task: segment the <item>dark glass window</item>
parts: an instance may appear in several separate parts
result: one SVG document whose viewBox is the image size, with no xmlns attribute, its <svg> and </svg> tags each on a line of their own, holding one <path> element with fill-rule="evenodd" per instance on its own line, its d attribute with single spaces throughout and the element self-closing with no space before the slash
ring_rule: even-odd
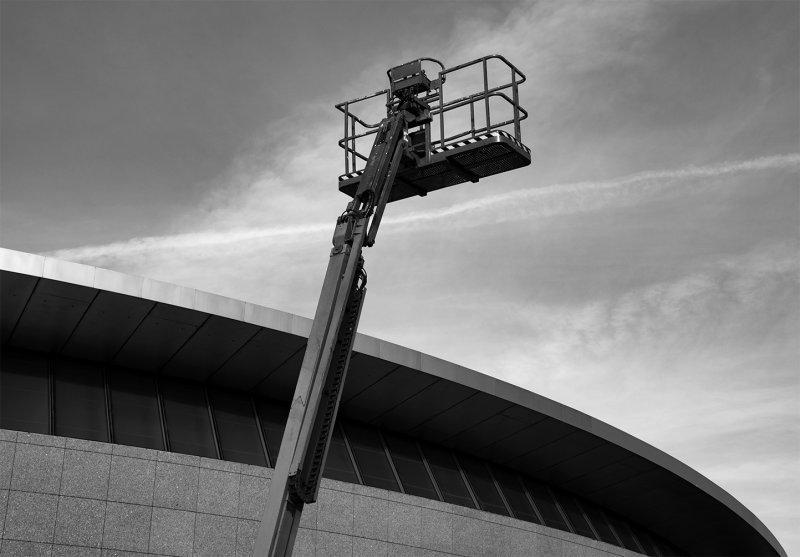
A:
<svg viewBox="0 0 800 557">
<path fill-rule="evenodd" d="M 607 514 L 612 527 L 625 548 L 638 552 L 642 551 L 635 539 L 632 532 L 624 520 L 617 516 L 609 513 Z"/>
<path fill-rule="evenodd" d="M 645 553 L 650 556 L 655 557 L 659 555 L 655 547 L 655 544 L 652 539 L 650 535 L 646 532 L 634 525 L 633 528 L 634 532 L 642 547 Z"/>
<path fill-rule="evenodd" d="M 261 423 L 262 429 L 267 447 L 270 466 L 275 467 L 289 412 L 289 407 L 283 404 L 274 401 L 263 399 L 256 399 L 256 404 Z"/>
<path fill-rule="evenodd" d="M 557 499 L 573 528 L 574 532 L 580 535 L 594 539 L 596 537 L 583 512 L 574 498 L 571 494 L 561 491 L 554 491 Z"/>
<path fill-rule="evenodd" d="M 602 541 L 619 546 L 621 545 L 611 529 L 606 518 L 602 512 L 598 507 L 591 503 L 584 501 L 583 502 L 582 506 L 599 537 Z"/>
<path fill-rule="evenodd" d="M 566 531 L 571 531 L 560 512 L 547 486 L 531 478 L 525 477 L 524 483 L 546 526 L 557 528 Z"/>
<path fill-rule="evenodd" d="M 323 476 L 327 478 L 352 483 L 359 483 L 351 458 L 346 446 L 340 427 L 337 425 L 334 429 L 328 449 Z"/>
<path fill-rule="evenodd" d="M 0 427 L 11 430 L 45 434 L 49 434 L 49 395 L 47 361 L 44 355 L 31 352 L 13 350 L 2 347 L 0 371 Z"/>
<path fill-rule="evenodd" d="M 263 451 L 256 418 L 249 397 L 231 391 L 210 391 L 210 395 L 222 457 L 226 460 L 262 466 L 266 466 L 267 462 Z"/>
<path fill-rule="evenodd" d="M 106 402 L 102 368 L 95 364 L 65 360 L 60 360 L 56 363 L 54 378 L 55 418 L 55 434 L 60 436 L 107 442 L 109 441 L 106 411 Z"/>
<path fill-rule="evenodd" d="M 488 470 L 483 462 L 464 455 L 459 455 L 458 459 L 481 509 L 485 511 L 508 516 L 509 514 L 497 490 L 494 482 Z"/>
<path fill-rule="evenodd" d="M 364 484 L 369 486 L 396 491 L 399 489 L 390 465 L 379 431 L 375 428 L 347 421 L 344 425 L 346 435 L 349 441 Z"/>
<path fill-rule="evenodd" d="M 662 556 L 667 557 L 672 557 L 678 555 L 678 552 L 673 549 L 666 541 L 660 538 L 656 538 L 655 541 L 658 551 Z"/>
<path fill-rule="evenodd" d="M 422 446 L 424 455 L 429 464 L 435 480 L 442 494 L 443 499 L 447 502 L 467 507 L 476 508 L 473 500 L 469 493 L 454 459 L 450 452 L 442 448 L 428 444 Z"/>
<path fill-rule="evenodd" d="M 532 508 L 524 492 L 524 489 L 517 475 L 509 470 L 503 468 L 493 467 L 493 473 L 515 517 L 519 519 L 540 524 L 540 520 Z"/>
<path fill-rule="evenodd" d="M 432 481 L 414 440 L 385 432 L 384 437 L 396 470 L 406 493 L 427 498 L 438 500 L 439 498 Z"/>
<path fill-rule="evenodd" d="M 131 373 L 115 369 L 110 369 L 107 374 L 111 396 L 112 418 L 114 433 L 114 441 L 120 444 L 162 450 L 164 446 L 158 406 L 155 381 L 152 376 Z"/>
<path fill-rule="evenodd" d="M 659 551 L 664 557 L 684 556 L 688 555 L 686 552 L 682 551 L 660 537 L 657 541 Z"/>
<path fill-rule="evenodd" d="M 170 444 L 170 450 L 174 452 L 213 458 L 217 458 L 204 390 L 201 386 L 193 383 L 164 380 L 159 383 L 163 400 L 166 426 Z"/>
</svg>

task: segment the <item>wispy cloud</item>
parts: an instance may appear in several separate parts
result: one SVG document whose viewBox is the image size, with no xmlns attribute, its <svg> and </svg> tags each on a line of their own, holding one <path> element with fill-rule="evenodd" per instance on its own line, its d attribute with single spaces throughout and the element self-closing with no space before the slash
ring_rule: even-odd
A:
<svg viewBox="0 0 800 557">
<path fill-rule="evenodd" d="M 627 292 L 620 296 L 573 306 L 555 306 L 548 304 L 517 305 L 515 309 L 504 308 L 529 335 L 530 341 L 525 349 L 531 368 L 543 368 L 556 372 L 553 377 L 568 375 L 584 375 L 600 363 L 605 373 L 623 372 L 634 364 L 646 362 L 651 373 L 656 362 L 660 369 L 670 368 L 678 359 L 695 357 L 709 347 L 718 350 L 726 348 L 738 353 L 738 344 L 746 340 L 748 348 L 766 342 L 788 340 L 791 334 L 800 332 L 796 318 L 800 296 L 800 262 L 793 244 L 778 244 L 743 255 L 707 262 L 703 269 L 669 282 L 661 282 Z M 611 362 L 620 367 L 615 370 L 605 367 Z M 619 356 L 629 361 L 622 365 Z M 789 300 L 789 307 L 781 307 Z M 510 368 L 503 373 L 513 373 Z"/>
<path fill-rule="evenodd" d="M 748 368 L 748 353 L 774 352 L 800 333 L 800 268 L 796 240 L 763 245 L 746 253 L 720 257 L 689 267 L 676 277 L 636 287 L 615 294 L 601 291 L 587 300 L 566 301 L 536 294 L 539 288 L 533 280 L 527 291 L 506 290 L 492 285 L 480 291 L 447 289 L 450 277 L 430 279 L 426 287 L 439 294 L 426 295 L 426 310 L 437 316 L 435 329 L 447 331 L 446 335 L 407 326 L 417 308 L 403 309 L 404 298 L 384 312 L 392 317 L 382 319 L 387 334 L 403 343 L 470 365 L 536 391 L 558 395 L 556 399 L 579 400 L 584 396 L 572 387 L 577 384 L 633 381 L 640 385 L 663 373 L 675 378 L 682 375 L 688 383 L 700 378 L 690 376 L 702 368 L 705 375 L 716 376 L 740 365 L 742 369 L 726 379 L 729 386 Z M 788 381 L 787 369 L 769 369 L 769 381 Z M 485 246 L 476 246 L 478 254 Z M 524 256 L 514 251 L 512 257 Z M 565 281 L 563 289 L 572 287 Z"/>
<path fill-rule="evenodd" d="M 686 194 L 687 187 L 693 190 L 708 187 L 708 183 L 697 178 L 717 178 L 735 174 L 750 173 L 774 169 L 800 169 L 800 154 L 788 154 L 705 166 L 691 166 L 679 169 L 645 172 L 606 181 L 557 184 L 545 187 L 511 191 L 500 195 L 488 196 L 436 210 L 415 212 L 384 219 L 385 226 L 440 224 L 444 223 L 448 226 L 475 226 L 488 220 L 499 222 L 528 218 L 544 218 L 598 211 L 611 206 L 632 206 L 657 196 Z M 173 251 L 221 248 L 227 250 L 229 245 L 245 246 L 257 239 L 262 247 L 264 241 L 303 242 L 331 230 L 331 223 L 318 222 L 299 225 L 235 228 L 224 230 L 215 229 L 162 236 L 135 238 L 122 242 L 58 250 L 49 254 L 64 259 L 82 262 L 102 261 L 110 257 L 119 258 L 160 251 Z M 218 215 L 211 215 L 208 225 L 217 228 Z M 229 204 L 238 208 L 244 204 L 240 201 Z M 248 200 L 254 192 L 252 188 L 246 191 Z"/>
</svg>

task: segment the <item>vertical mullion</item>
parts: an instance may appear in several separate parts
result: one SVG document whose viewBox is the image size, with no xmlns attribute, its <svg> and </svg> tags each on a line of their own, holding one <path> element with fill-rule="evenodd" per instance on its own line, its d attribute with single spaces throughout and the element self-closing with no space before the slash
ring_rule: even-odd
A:
<svg viewBox="0 0 800 557">
<path fill-rule="evenodd" d="M 522 487 L 523 493 L 526 497 L 534 512 L 534 514 L 538 517 L 540 525 L 547 526 L 541 513 L 537 506 L 533 497 L 531 496 L 525 483 L 521 477 L 518 477 L 519 484 Z"/>
<path fill-rule="evenodd" d="M 594 525 L 591 519 L 584 509 L 582 504 L 580 500 L 576 497 L 574 497 L 576 505 L 586 521 L 594 535 L 596 540 L 602 541 L 597 530 Z"/>
<path fill-rule="evenodd" d="M 627 549 L 622 539 L 622 534 L 618 533 L 616 528 L 613 522 L 607 518 L 609 516 L 603 513 L 604 517 L 611 531 L 617 539 L 619 543 L 619 547 Z M 636 545 L 639 546 L 638 540 L 636 540 L 635 535 L 631 532 L 634 538 Z"/>
<path fill-rule="evenodd" d="M 426 457 L 420 446 L 418 441 L 414 439 L 414 444 L 423 463 L 433 486 L 435 490 L 440 501 L 444 501 L 441 491 L 436 481 Z"/>
<path fill-rule="evenodd" d="M 250 396 L 251 408 L 255 417 L 259 438 L 264 456 L 268 467 L 274 467 L 275 465 L 270 455 L 263 430 L 263 423 L 257 408 L 254 397 Z"/>
<path fill-rule="evenodd" d="M 54 356 L 48 356 L 46 362 L 47 362 L 48 386 L 48 435 L 56 435 L 55 424 L 55 407 L 54 364 Z"/>
<path fill-rule="evenodd" d="M 406 493 L 405 489 L 401 481 L 398 473 L 389 450 L 388 446 L 380 429 L 378 429 L 379 437 L 391 470 L 401 493 Z"/>
<path fill-rule="evenodd" d="M 555 491 L 550 488 L 550 485 L 543 483 L 552 498 L 556 508 L 558 512 L 559 512 L 565 523 L 572 533 L 577 533 L 574 526 L 573 526 L 566 513 L 561 506 L 559 499 Z"/>
<path fill-rule="evenodd" d="M 608 517 L 602 508 L 598 504 L 597 508 L 597 512 L 602 520 L 604 520 L 610 531 L 614 537 L 617 541 L 618 547 L 625 548 L 624 544 L 619 536 L 616 531 Z"/>
<path fill-rule="evenodd" d="M 362 475 L 357 462 L 355 458 L 348 438 L 345 429 L 338 421 L 335 425 L 339 430 L 342 435 L 342 438 L 348 455 L 352 463 L 355 474 L 360 485 L 365 485 Z M 327 454 L 326 459 L 327 461 Z"/>
<path fill-rule="evenodd" d="M 655 552 L 658 557 L 666 557 L 664 553 L 662 553 L 662 552 L 659 545 L 656 541 L 656 540 L 651 537 L 653 536 L 650 536 L 651 540 L 653 543 L 653 548 Z M 647 534 L 650 534 L 649 530 Z"/>
<path fill-rule="evenodd" d="M 165 410 L 164 406 L 163 395 L 161 391 L 159 378 L 155 376 L 154 380 L 156 388 L 157 403 L 159 414 L 159 419 L 161 427 L 163 446 L 165 451 L 170 452 L 171 450 L 171 445 L 168 433 L 168 429 Z"/>
<path fill-rule="evenodd" d="M 461 476 L 461 477 L 474 504 L 476 509 L 483 510 L 480 505 L 476 496 L 460 463 L 457 455 L 455 452 L 451 451 L 456 467 Z"/>
<path fill-rule="evenodd" d="M 212 436 L 216 457 L 218 459 L 222 460 L 224 459 L 218 435 L 218 431 L 209 393 L 207 386 L 203 385 L 204 398 L 210 423 Z"/>
<path fill-rule="evenodd" d="M 641 553 L 646 555 L 646 551 L 644 550 L 644 546 L 642 542 L 641 542 L 633 529 L 630 524 L 626 522 L 626 524 L 630 531 L 631 536 L 638 548 Z"/>
<path fill-rule="evenodd" d="M 491 465 L 487 462 L 485 462 L 485 466 L 494 485 L 496 490 L 500 497 L 506 509 L 511 517 L 516 518 L 514 513 L 503 492 L 499 483 L 496 479 L 493 473 Z"/>
<path fill-rule="evenodd" d="M 108 377 L 107 366 L 103 366 L 102 373 L 106 407 L 106 417 L 108 436 L 108 442 L 113 444 L 115 440 L 113 418 L 110 387 Z"/>
</svg>

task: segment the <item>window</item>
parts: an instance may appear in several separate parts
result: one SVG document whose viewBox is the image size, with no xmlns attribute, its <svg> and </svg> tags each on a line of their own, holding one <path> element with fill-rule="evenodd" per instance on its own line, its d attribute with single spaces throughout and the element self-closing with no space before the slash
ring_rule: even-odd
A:
<svg viewBox="0 0 800 557">
<path fill-rule="evenodd" d="M 333 432 L 329 445 L 323 473 L 323 477 L 350 483 L 360 483 L 357 476 L 340 428 L 340 426 L 336 425 Z"/>
<path fill-rule="evenodd" d="M 494 482 L 488 470 L 483 462 L 463 455 L 459 455 L 458 459 L 481 509 L 487 511 L 508 516 L 509 514 L 498 492 Z"/>
<path fill-rule="evenodd" d="M 499 485 L 506 500 L 511 508 L 513 515 L 519 519 L 540 524 L 540 520 L 531 506 L 524 492 L 524 489 L 517 475 L 513 472 L 503 468 L 493 467 L 493 474 Z"/>
<path fill-rule="evenodd" d="M 557 499 L 573 528 L 577 534 L 594 539 L 596 537 L 583 512 L 572 495 L 566 492 L 554 490 Z"/>
<path fill-rule="evenodd" d="M 153 377 L 144 375 L 130 373 L 117 369 L 110 369 L 107 375 L 111 397 L 112 419 L 114 434 L 114 441 L 121 444 L 159 450 L 164 450 L 164 444 L 159 413 L 155 381 Z"/>
<path fill-rule="evenodd" d="M 442 494 L 443 499 L 447 502 L 471 508 L 475 508 L 474 502 L 464 482 L 459 469 L 451 453 L 443 448 L 428 444 L 424 444 L 422 448 L 436 482 Z"/>
<path fill-rule="evenodd" d="M 546 526 L 557 528 L 566 531 L 571 531 L 558 508 L 547 486 L 531 478 L 525 477 L 524 483 Z"/>
<path fill-rule="evenodd" d="M 66 360 L 57 360 L 54 377 L 55 421 L 55 435 L 106 442 L 109 441 L 105 391 L 102 368 L 96 364 Z"/>
<path fill-rule="evenodd" d="M 640 552 L 642 551 L 632 532 L 624 520 L 617 516 L 609 513 L 607 514 L 612 527 L 625 548 L 633 551 Z"/>
<path fill-rule="evenodd" d="M 161 390 L 164 407 L 166 425 L 171 451 L 180 453 L 213 458 L 217 458 L 204 390 L 200 385 L 193 383 L 164 380 L 159 383 Z"/>
<path fill-rule="evenodd" d="M 249 397 L 232 392 L 215 390 L 210 392 L 210 396 L 217 430 L 222 457 L 227 460 L 266 467 L 267 463 L 263 450 L 256 419 Z"/>
<path fill-rule="evenodd" d="M 599 537 L 602 541 L 619 546 L 621 545 L 611 529 L 606 518 L 600 509 L 594 504 L 584 501 L 582 506 Z"/>
<path fill-rule="evenodd" d="M 345 422 L 345 432 L 349 441 L 364 484 L 369 486 L 396 491 L 400 491 L 386 453 L 379 431 L 374 428 L 351 422 Z"/>
<path fill-rule="evenodd" d="M 46 356 L 31 352 L 14 350 L 3 347 L 0 369 L 0 427 L 11 430 L 45 434 L 49 433 L 49 384 Z"/>
<path fill-rule="evenodd" d="M 165 378 L 97 364 L 6 347 L 0 352 L 0 428 L 48 434 L 52 419 L 55 435 L 80 438 L 147 448 L 217 458 L 261 466 L 275 466 L 289 411 L 288 404 L 266 399 L 254 399 L 244 393 L 220 389 L 207 391 L 198 383 Z M 360 423 L 345 421 L 343 426 L 335 425 L 322 475 L 326 478 L 398 491 L 401 486 L 409 494 L 483 510 L 549 526 L 650 555 L 685 555 L 679 550 L 651 532 L 584 499 L 511 470 L 437 446 Z M 214 424 L 216 428 L 219 454 L 214 436 Z M 163 411 L 159 407 L 159 389 Z"/>
<path fill-rule="evenodd" d="M 269 462 L 273 468 L 276 464 L 278 455 L 289 412 L 289 407 L 283 404 L 264 399 L 256 399 L 256 404 L 268 452 Z"/>
<path fill-rule="evenodd" d="M 649 534 L 641 529 L 634 525 L 633 528 L 634 532 L 642 547 L 645 553 L 650 556 L 658 556 L 658 553 L 655 547 L 655 544 Z"/>
<path fill-rule="evenodd" d="M 405 492 L 409 494 L 437 500 L 439 499 L 431 478 L 419 452 L 416 442 L 411 439 L 384 432 L 384 437 L 393 462 Z"/>
<path fill-rule="evenodd" d="M 680 550 L 662 538 L 658 538 L 656 544 L 657 542 L 658 549 L 661 554 L 666 557 L 681 556 L 689 555 L 685 552 Z"/>
</svg>

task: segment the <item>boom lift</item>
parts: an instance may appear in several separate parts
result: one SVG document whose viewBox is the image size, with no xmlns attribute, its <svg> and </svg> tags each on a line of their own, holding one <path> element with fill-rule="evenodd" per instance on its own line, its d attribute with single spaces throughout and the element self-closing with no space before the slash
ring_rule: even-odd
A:
<svg viewBox="0 0 800 557">
<path fill-rule="evenodd" d="M 385 207 L 390 202 L 468 181 L 477 182 L 480 178 L 530 164 L 530 150 L 521 143 L 520 121 L 528 115 L 518 104 L 518 86 L 526 77 L 503 57 L 495 54 L 447 70 L 438 60 L 423 58 L 388 69 L 389 89 L 336 105 L 345 115 L 345 134 L 339 144 L 345 151 L 345 174 L 340 177 L 339 189 L 353 198 L 336 221 L 331 254 L 282 441 L 254 549 L 254 557 L 291 556 L 304 504 L 315 502 L 365 295 L 367 278 L 361 250 L 374 244 Z M 475 66 L 483 71 L 483 90 L 444 103 L 444 83 L 451 73 Z M 386 95 L 386 116 L 377 124 L 369 124 L 350 111 L 355 104 Z M 445 135 L 445 115 L 460 110 L 469 112 L 470 128 L 450 136 Z M 489 88 L 489 63 L 510 71 L 511 80 L 495 87 Z M 492 124 L 490 116 L 490 102 L 503 102 L 512 116 Z M 428 78 L 422 62 L 436 64 L 441 68 L 436 79 Z M 368 156 L 358 151 L 357 142 L 375 136 Z M 484 120 L 476 124 L 476 105 Z M 356 168 L 360 161 L 365 162 L 363 169 Z"/>
</svg>

